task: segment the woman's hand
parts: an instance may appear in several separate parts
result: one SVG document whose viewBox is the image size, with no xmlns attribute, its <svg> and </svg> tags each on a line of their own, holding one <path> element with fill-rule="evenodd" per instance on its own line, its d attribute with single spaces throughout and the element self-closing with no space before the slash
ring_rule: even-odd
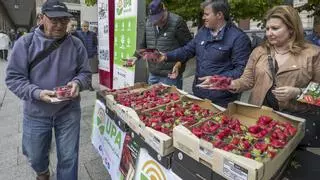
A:
<svg viewBox="0 0 320 180">
<path fill-rule="evenodd" d="M 229 86 L 229 87 L 228 91 L 232 93 L 236 93 L 236 90 L 235 85 L 233 80 L 232 80 Z"/>
<path fill-rule="evenodd" d="M 181 67 L 182 63 L 178 61 L 178 63 L 177 61 L 173 68 L 171 73 L 168 74 L 168 77 L 171 79 L 176 79 L 179 74 L 179 70 Z"/>
<path fill-rule="evenodd" d="M 273 91 L 272 89 L 272 92 L 278 101 L 287 101 L 293 99 L 295 99 L 301 92 L 300 88 L 293 87 L 289 86 L 282 86 L 284 87 L 279 87 L 274 89 Z"/>
</svg>

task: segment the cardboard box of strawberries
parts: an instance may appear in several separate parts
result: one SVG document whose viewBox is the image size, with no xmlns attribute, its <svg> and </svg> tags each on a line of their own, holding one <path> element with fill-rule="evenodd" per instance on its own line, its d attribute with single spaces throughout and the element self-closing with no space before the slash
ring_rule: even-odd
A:
<svg viewBox="0 0 320 180">
<path fill-rule="evenodd" d="M 308 86 L 299 97 L 298 100 L 299 101 L 305 103 L 311 104 L 313 105 L 320 106 L 320 83 L 310 82 Z"/>
<path fill-rule="evenodd" d="M 241 179 L 270 179 L 274 175 L 294 149 L 295 149 L 304 136 L 304 119 L 299 118 L 281 113 L 272 111 L 272 109 L 265 107 L 259 107 L 239 102 L 229 104 L 227 111 L 200 122 L 192 126 L 188 127 L 180 125 L 173 129 L 174 148 L 175 147 L 194 159 L 205 164 L 222 176 L 228 179 L 233 177 L 237 177 Z"/>
<path fill-rule="evenodd" d="M 108 107 L 110 106 L 121 119 L 123 119 L 134 132 L 142 136 L 148 144 L 152 147 L 162 156 L 172 153 L 174 149 L 173 146 L 172 133 L 173 127 L 179 124 L 192 125 L 220 111 L 211 104 L 211 102 L 200 99 L 189 97 L 184 93 L 173 87 L 162 84 L 157 84 L 149 87 L 136 86 L 137 88 L 120 89 L 118 94 L 117 91 L 109 92 L 106 93 L 106 103 Z"/>
</svg>

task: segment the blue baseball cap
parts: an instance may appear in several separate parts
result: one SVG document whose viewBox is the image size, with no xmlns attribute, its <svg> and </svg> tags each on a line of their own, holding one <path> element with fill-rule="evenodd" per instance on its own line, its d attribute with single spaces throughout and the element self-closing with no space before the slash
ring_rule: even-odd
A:
<svg viewBox="0 0 320 180">
<path fill-rule="evenodd" d="M 153 23 L 155 23 L 161 19 L 162 15 L 163 15 L 165 10 L 164 11 L 164 6 L 161 0 L 153 0 L 149 5 L 149 11 L 150 21 Z"/>
<path fill-rule="evenodd" d="M 49 17 L 72 17 L 73 15 L 68 12 L 68 10 L 67 6 L 63 3 L 56 0 L 47 0 L 43 5 L 41 9 L 42 14 L 44 14 L 48 16 Z"/>
</svg>

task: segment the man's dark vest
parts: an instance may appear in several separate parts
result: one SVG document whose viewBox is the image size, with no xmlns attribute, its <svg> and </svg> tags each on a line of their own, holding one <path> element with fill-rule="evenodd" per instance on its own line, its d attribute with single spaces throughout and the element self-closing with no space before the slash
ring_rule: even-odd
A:
<svg viewBox="0 0 320 180">
<path fill-rule="evenodd" d="M 156 26 L 151 25 L 153 24 L 148 20 L 146 24 L 146 47 L 149 48 L 155 48 L 162 52 L 167 52 L 178 48 L 181 47 L 176 36 L 176 27 L 177 23 L 183 19 L 176 14 L 170 13 L 168 15 L 168 21 L 166 25 L 158 31 L 156 27 Z M 153 74 L 156 75 L 166 77 L 168 76 L 168 73 L 172 73 L 172 69 L 175 64 L 175 62 L 166 62 L 156 63 L 148 62 L 149 71 Z M 184 72 L 185 66 L 184 64 L 180 70 L 180 73 Z"/>
</svg>

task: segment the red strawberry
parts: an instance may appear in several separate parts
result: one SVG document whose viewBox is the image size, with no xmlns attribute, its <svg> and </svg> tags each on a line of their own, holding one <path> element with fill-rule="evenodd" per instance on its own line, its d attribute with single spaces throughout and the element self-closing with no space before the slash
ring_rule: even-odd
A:
<svg viewBox="0 0 320 180">
<path fill-rule="evenodd" d="M 265 126 L 265 125 L 269 124 L 272 120 L 273 119 L 267 116 L 260 116 L 258 122 L 257 120 L 257 124 Z"/>
<path fill-rule="evenodd" d="M 261 128 L 261 127 L 257 125 L 252 125 L 254 126 L 250 126 L 248 129 L 249 132 L 255 134 L 259 133 L 262 129 Z"/>
<path fill-rule="evenodd" d="M 297 130 L 295 127 L 292 127 L 288 128 L 288 130 L 291 136 L 294 136 L 296 134 Z"/>
<path fill-rule="evenodd" d="M 240 142 L 240 146 L 245 150 L 248 150 L 249 149 L 251 145 L 250 144 L 247 140 L 243 140 Z"/>
<path fill-rule="evenodd" d="M 286 144 L 286 142 L 281 140 L 279 140 L 271 139 L 271 146 L 275 147 L 276 148 L 283 148 Z"/>
<path fill-rule="evenodd" d="M 304 97 L 303 97 L 306 102 L 312 104 L 314 104 L 315 103 L 314 98 L 310 95 L 304 95 Z"/>
<path fill-rule="evenodd" d="M 230 144 L 237 145 L 239 144 L 240 140 L 240 138 L 236 137 L 234 137 L 230 143 Z"/>
<path fill-rule="evenodd" d="M 170 95 L 171 99 L 173 99 L 175 101 L 179 100 L 180 98 L 179 94 L 177 93 L 171 93 Z"/>
<path fill-rule="evenodd" d="M 183 111 L 175 111 L 175 115 L 176 117 L 180 117 L 184 115 Z"/>
<path fill-rule="evenodd" d="M 229 145 L 224 146 L 222 149 L 226 151 L 231 151 L 231 150 L 235 149 L 235 146 L 231 144 L 227 144 Z"/>
<path fill-rule="evenodd" d="M 272 151 L 268 150 L 267 152 L 267 156 L 272 159 L 273 158 L 274 158 L 277 153 L 276 151 Z"/>
<path fill-rule="evenodd" d="M 199 138 L 201 138 L 203 136 L 203 132 L 201 128 L 197 127 L 193 127 L 195 128 L 192 128 L 192 133 L 198 137 Z"/>
<path fill-rule="evenodd" d="M 252 158 L 252 157 L 250 152 L 247 152 L 243 155 L 248 158 Z"/>
<path fill-rule="evenodd" d="M 264 152 L 267 148 L 268 146 L 269 145 L 262 142 L 258 143 L 257 143 L 253 146 L 257 149 L 262 151 L 260 152 Z"/>
<path fill-rule="evenodd" d="M 223 145 L 223 142 L 221 140 L 217 140 L 213 142 L 212 141 L 213 146 L 219 148 Z"/>
</svg>

